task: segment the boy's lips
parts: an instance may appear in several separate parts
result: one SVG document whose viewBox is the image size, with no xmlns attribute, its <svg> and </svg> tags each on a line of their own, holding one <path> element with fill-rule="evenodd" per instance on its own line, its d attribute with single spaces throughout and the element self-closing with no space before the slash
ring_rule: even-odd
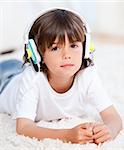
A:
<svg viewBox="0 0 124 150">
<path fill-rule="evenodd" d="M 64 64 L 59 67 L 71 67 L 75 65 L 73 64 Z"/>
</svg>

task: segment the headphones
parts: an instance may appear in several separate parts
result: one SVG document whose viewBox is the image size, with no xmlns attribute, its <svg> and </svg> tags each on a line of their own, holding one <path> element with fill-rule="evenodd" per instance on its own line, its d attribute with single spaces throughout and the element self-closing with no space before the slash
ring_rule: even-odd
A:
<svg viewBox="0 0 124 150">
<path fill-rule="evenodd" d="M 33 39 L 28 39 L 28 35 L 26 40 L 25 38 L 25 47 L 24 48 L 25 52 L 23 58 L 23 59 L 25 62 L 29 62 L 33 67 L 36 72 L 40 71 L 40 67 L 41 57 L 37 50 L 37 48 L 35 43 Z"/>
<path fill-rule="evenodd" d="M 33 39 L 29 39 L 29 33 L 35 21 L 33 21 L 29 28 L 28 29 L 28 30 L 24 36 L 24 42 L 25 46 L 24 48 L 25 52 L 23 57 L 23 61 L 24 59 L 25 63 L 28 62 L 31 64 L 36 72 L 39 72 L 41 67 L 40 68 L 41 64 L 42 58 L 38 52 L 37 49 L 36 45 Z M 86 67 L 90 65 L 89 62 L 92 62 L 91 65 L 93 65 L 93 60 L 94 45 L 92 41 L 91 40 L 91 36 L 89 27 L 86 21 L 79 16 L 81 15 L 78 15 L 82 20 L 84 24 L 83 28 L 85 36 L 85 39 L 83 49 L 84 51 L 83 52 L 84 54 L 82 62 L 83 62 L 83 63 Z"/>
</svg>

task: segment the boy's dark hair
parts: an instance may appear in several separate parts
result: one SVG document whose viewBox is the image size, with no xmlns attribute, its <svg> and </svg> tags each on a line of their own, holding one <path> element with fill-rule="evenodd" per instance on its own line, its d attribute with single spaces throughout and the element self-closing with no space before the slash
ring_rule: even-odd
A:
<svg viewBox="0 0 124 150">
<path fill-rule="evenodd" d="M 70 11 L 61 9 L 55 9 L 53 10 L 47 11 L 47 12 L 43 14 L 38 18 L 36 19 L 31 28 L 29 34 L 29 39 L 33 39 L 34 40 L 37 47 L 37 49 L 41 57 L 41 63 L 40 63 L 42 71 L 47 72 L 47 68 L 45 64 L 42 63 L 42 60 L 44 52 L 46 47 L 50 48 L 54 42 L 56 38 L 58 38 L 58 42 L 61 46 L 61 44 L 65 44 L 65 33 L 66 31 L 70 43 L 77 41 L 79 41 L 83 43 L 83 49 L 82 64 L 80 69 L 84 68 L 88 66 L 89 66 L 92 61 L 90 59 L 88 60 L 89 64 L 84 60 L 85 50 L 85 46 L 84 48 L 85 42 L 85 35 L 83 27 L 84 25 L 83 21 L 81 20 L 79 16 L 78 16 L 74 13 Z"/>
</svg>

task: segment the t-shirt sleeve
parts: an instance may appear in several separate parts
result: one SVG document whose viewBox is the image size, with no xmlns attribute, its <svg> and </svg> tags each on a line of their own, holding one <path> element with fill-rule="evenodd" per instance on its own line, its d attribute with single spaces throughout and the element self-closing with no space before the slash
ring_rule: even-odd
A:
<svg viewBox="0 0 124 150">
<path fill-rule="evenodd" d="M 82 73 L 80 75 L 80 83 L 81 81 L 80 85 L 83 95 L 85 103 L 92 105 L 99 112 L 103 111 L 105 109 L 113 104 L 104 88 L 100 79 L 98 75 L 97 70 L 95 66 L 94 66 L 86 68 L 83 72 L 82 70 Z"/>
<path fill-rule="evenodd" d="M 96 70 L 97 69 L 93 69 L 91 72 L 92 77 L 91 78 L 91 82 L 90 80 L 87 92 L 87 98 L 89 102 L 89 103 L 93 104 L 98 111 L 99 112 L 100 112 L 107 108 L 113 104 L 104 88 L 100 79 Z"/>
<path fill-rule="evenodd" d="M 20 81 L 20 85 L 19 87 L 17 99 L 16 112 L 15 111 L 14 119 L 21 118 L 25 118 L 30 119 L 34 121 L 36 116 L 37 109 L 38 97 L 38 88 L 36 83 L 36 79 L 37 77 L 34 71 L 29 67 L 30 68 L 25 69 L 24 74 L 23 72 L 22 79 Z"/>
</svg>

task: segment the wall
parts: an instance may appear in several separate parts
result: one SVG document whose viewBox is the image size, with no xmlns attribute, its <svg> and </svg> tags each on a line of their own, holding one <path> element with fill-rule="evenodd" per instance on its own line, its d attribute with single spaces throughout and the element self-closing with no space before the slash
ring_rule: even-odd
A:
<svg viewBox="0 0 124 150">
<path fill-rule="evenodd" d="M 55 1 L 31 1 L 33 0 L 27 1 L 23 1 L 19 2 L 21 1 L 3 1 L 5 2 L 0 1 L 0 51 L 1 51 L 12 48 L 18 49 L 23 48 L 23 36 L 25 32 L 26 27 L 32 22 L 39 12 L 43 12 L 45 10 L 50 8 L 57 7 L 69 8 L 76 11 L 85 17 L 88 22 L 90 25 L 92 32 L 97 33 L 104 34 L 108 34 L 122 36 L 123 38 L 124 32 L 124 21 L 123 17 L 124 13 L 124 3 L 120 1 L 110 2 L 112 1 L 106 2 L 104 2 L 100 0 L 96 2 L 76 1 L 72 1 L 60 0 L 59 2 Z"/>
</svg>

